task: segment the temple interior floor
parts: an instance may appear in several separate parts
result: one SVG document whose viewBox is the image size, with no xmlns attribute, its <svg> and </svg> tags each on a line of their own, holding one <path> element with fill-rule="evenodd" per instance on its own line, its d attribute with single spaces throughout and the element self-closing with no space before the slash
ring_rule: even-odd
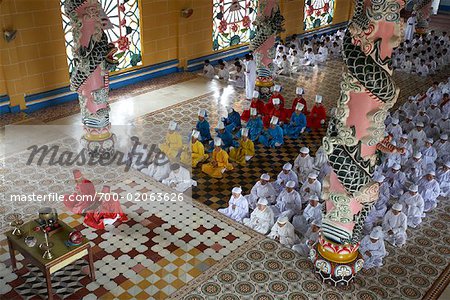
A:
<svg viewBox="0 0 450 300">
<path fill-rule="evenodd" d="M 26 164 L 28 157 L 27 147 L 39 141 L 58 146 L 63 150 L 75 150 L 82 130 L 79 124 L 78 103 L 74 102 L 42 110 L 27 116 L 8 117 L 10 122 L 2 119 L 6 123 L 20 122 L 27 129 L 21 131 L 25 138 L 10 135 L 6 126 L 3 146 L 7 145 L 2 162 L 1 174 L 5 180 L 1 190 L 0 210 L 1 214 L 0 227 L 2 232 L 11 229 L 8 225 L 14 213 L 20 213 L 26 218 L 34 215 L 40 207 L 51 206 L 58 209 L 60 219 L 79 230 L 92 241 L 97 279 L 92 283 L 88 276 L 87 266 L 83 261 L 65 268 L 53 275 L 54 290 L 58 298 L 77 299 L 113 298 L 162 299 L 297 299 L 421 299 L 435 289 L 439 280 L 448 275 L 450 247 L 449 227 L 450 205 L 448 200 L 442 200 L 417 229 L 408 229 L 408 243 L 401 249 L 386 246 L 389 254 L 383 267 L 360 272 L 352 286 L 337 289 L 321 284 L 312 272 L 312 266 L 308 259 L 219 214 L 216 209 L 227 204 L 232 186 L 240 185 L 246 195 L 262 172 L 275 176 L 285 162 L 294 160 L 301 146 L 309 146 L 313 154 L 320 145 L 325 129 L 306 134 L 297 141 L 288 140 L 285 146 L 278 150 L 257 148 L 256 155 L 249 164 L 226 174 L 223 180 L 208 178 L 197 169 L 192 173 L 199 185 L 183 197 L 183 201 L 170 203 L 123 201 L 123 208 L 131 220 L 102 230 L 94 230 L 83 225 L 83 217 L 67 211 L 60 202 L 10 202 L 11 195 L 33 193 L 47 194 L 55 191 L 61 194 L 73 192 L 72 167 Z M 195 125 L 198 108 L 207 108 L 210 123 L 213 128 L 227 105 L 233 105 L 237 111 L 242 111 L 243 91 L 188 73 L 179 73 L 112 93 L 112 110 L 113 130 L 121 137 L 131 136 L 129 128 L 146 142 L 157 143 L 163 138 L 168 122 L 173 119 L 179 122 L 186 134 Z M 289 108 L 297 85 L 305 88 L 307 101 L 310 106 L 316 94 L 323 95 L 325 105 L 329 110 L 338 99 L 343 63 L 339 61 L 328 61 L 326 65 L 306 70 L 297 76 L 279 78 Z M 0 293 L 2 299 L 34 299 L 46 297 L 45 282 L 40 271 L 24 260 L 20 260 L 18 273 L 12 273 L 6 239 L 0 235 Z M 169 192 L 164 186 L 134 170 L 127 172 L 116 166 L 82 166 L 81 171 L 100 189 L 103 184 L 109 184 L 114 192 L 124 197 L 138 193 Z M 395 72 L 394 78 L 401 90 L 399 102 L 428 88 L 433 81 L 446 79 L 450 74 L 448 67 L 429 79 Z M 126 144 L 119 145 L 126 151 Z"/>
</svg>

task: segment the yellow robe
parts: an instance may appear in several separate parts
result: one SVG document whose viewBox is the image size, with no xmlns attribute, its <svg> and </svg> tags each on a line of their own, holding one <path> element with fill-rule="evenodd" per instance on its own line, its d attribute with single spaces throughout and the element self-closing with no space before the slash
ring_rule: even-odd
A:
<svg viewBox="0 0 450 300">
<path fill-rule="evenodd" d="M 239 143 L 240 143 L 240 147 L 236 149 L 236 148 L 230 150 L 230 160 L 232 160 L 238 163 L 239 165 L 244 166 L 246 163 L 245 157 L 248 156 L 254 156 L 255 154 L 254 144 L 252 140 L 248 139 L 245 141 L 241 139 Z"/>
<path fill-rule="evenodd" d="M 228 156 L 227 152 L 222 149 L 218 151 L 214 150 L 212 154 L 212 161 L 218 162 L 217 163 L 217 167 L 213 166 L 212 162 L 205 164 L 202 165 L 202 171 L 210 176 L 214 178 L 222 178 L 223 176 L 223 172 L 227 170 L 233 170 L 233 166 L 228 160 L 229 156 Z"/>
<path fill-rule="evenodd" d="M 186 165 L 192 164 L 193 168 L 197 167 L 198 163 L 205 161 L 209 156 L 205 153 L 203 144 L 197 140 L 195 143 L 191 143 L 191 152 L 186 149 L 187 150 L 182 153 L 181 158 L 181 162 Z"/>
<path fill-rule="evenodd" d="M 176 132 L 172 132 L 174 133 L 168 133 L 166 136 L 165 141 L 164 143 L 159 145 L 159 149 L 167 155 L 169 159 L 173 159 L 177 157 L 178 153 L 182 150 L 182 138 L 180 134 Z"/>
</svg>

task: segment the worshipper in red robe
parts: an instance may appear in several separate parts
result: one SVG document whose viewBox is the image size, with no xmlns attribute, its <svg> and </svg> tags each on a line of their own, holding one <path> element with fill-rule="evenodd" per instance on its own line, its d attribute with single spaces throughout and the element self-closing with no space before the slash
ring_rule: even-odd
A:
<svg viewBox="0 0 450 300">
<path fill-rule="evenodd" d="M 96 200 L 95 204 L 91 206 L 85 216 L 84 222 L 86 225 L 95 229 L 104 229 L 105 225 L 112 224 L 120 219 L 122 222 L 128 220 L 128 218 L 122 209 L 119 200 L 114 198 L 110 193 L 110 186 L 104 186 L 101 193 Z"/>
<path fill-rule="evenodd" d="M 308 116 L 308 112 L 306 100 L 303 97 L 304 93 L 304 89 L 300 87 L 297 87 L 296 89 L 296 93 L 297 97 L 293 100 L 292 108 L 292 112 L 296 110 L 295 109 L 298 103 L 301 103 L 304 107 L 302 111 L 302 113 L 306 116 Z"/>
<path fill-rule="evenodd" d="M 277 99 L 276 98 L 280 99 L 280 107 L 284 109 L 284 106 L 285 100 L 281 93 L 281 86 L 279 85 L 275 85 L 274 88 L 274 90 L 271 96 L 268 100 L 267 105 L 266 103 L 265 108 L 266 114 L 273 109 L 273 99 Z"/>
<path fill-rule="evenodd" d="M 247 122 L 250 118 L 250 108 L 256 108 L 258 116 L 259 115 L 264 115 L 265 113 L 265 103 L 260 99 L 259 98 L 259 93 L 258 91 L 254 91 L 252 100 L 249 108 L 243 111 L 243 112 L 241 115 L 241 120 Z"/>
<path fill-rule="evenodd" d="M 279 122 L 287 123 L 289 117 L 286 111 L 282 106 L 281 108 L 281 100 L 277 98 L 273 98 L 273 104 L 274 104 L 271 110 L 270 111 L 266 111 L 266 113 L 263 118 L 263 124 L 266 129 L 270 126 L 270 120 L 271 120 L 273 116 L 278 117 Z"/>
<path fill-rule="evenodd" d="M 322 104 L 322 96 L 318 95 L 316 95 L 315 105 L 313 107 L 307 119 L 307 127 L 311 129 L 316 129 L 322 127 L 323 124 L 325 124 L 326 118 L 326 112 L 325 108 Z"/>
<path fill-rule="evenodd" d="M 74 179 L 76 183 L 76 192 L 70 195 L 64 195 L 64 205 L 72 212 L 76 214 L 81 214 L 91 205 L 96 193 L 95 188 L 92 182 L 84 178 L 83 174 L 78 170 L 74 170 L 73 173 Z"/>
</svg>

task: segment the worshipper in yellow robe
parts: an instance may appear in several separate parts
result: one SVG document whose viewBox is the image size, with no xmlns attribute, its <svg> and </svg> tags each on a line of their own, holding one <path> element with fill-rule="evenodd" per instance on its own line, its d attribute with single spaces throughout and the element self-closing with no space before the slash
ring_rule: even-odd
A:
<svg viewBox="0 0 450 300">
<path fill-rule="evenodd" d="M 187 148 L 181 155 L 181 162 L 186 165 L 187 165 L 191 164 L 193 168 L 197 167 L 198 163 L 202 162 L 208 159 L 209 155 L 205 153 L 204 145 L 199 141 L 200 133 L 200 132 L 194 129 L 191 137 L 190 152 Z"/>
<path fill-rule="evenodd" d="M 241 128 L 241 138 L 239 142 L 239 148 L 230 148 L 230 152 L 229 154 L 230 160 L 234 161 L 240 165 L 245 166 L 247 161 L 249 161 L 255 154 L 255 150 L 253 141 L 248 138 L 249 129 L 245 128 Z"/>
<path fill-rule="evenodd" d="M 212 153 L 211 162 L 202 165 L 202 171 L 210 176 L 214 178 L 222 178 L 224 173 L 228 170 L 232 170 L 233 166 L 228 160 L 229 157 L 227 152 L 221 148 L 222 142 L 221 138 L 216 137 L 214 140 L 214 149 Z"/>
<path fill-rule="evenodd" d="M 182 150 L 183 145 L 182 144 L 182 139 L 181 135 L 177 130 L 178 124 L 174 121 L 170 121 L 169 126 L 169 131 L 166 136 L 165 141 L 165 142 L 159 145 L 159 149 L 171 160 L 175 159 L 180 153 Z"/>
</svg>

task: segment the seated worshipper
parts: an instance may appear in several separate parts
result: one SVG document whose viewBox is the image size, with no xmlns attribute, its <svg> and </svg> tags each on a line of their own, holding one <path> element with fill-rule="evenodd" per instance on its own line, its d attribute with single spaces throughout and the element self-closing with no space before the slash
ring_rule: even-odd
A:
<svg viewBox="0 0 450 300">
<path fill-rule="evenodd" d="M 442 164 L 442 163 L 447 161 L 449 157 L 450 153 L 450 144 L 448 141 L 448 134 L 440 134 L 440 139 L 435 142 L 433 146 L 436 149 L 437 153 L 437 157 L 436 162 Z"/>
<path fill-rule="evenodd" d="M 397 151 L 394 151 L 386 153 L 385 152 L 383 164 L 384 166 L 384 170 L 386 170 L 386 171 L 391 168 L 394 164 L 400 164 L 401 160 L 401 154 Z M 391 143 L 392 146 L 396 147 L 396 142 L 392 140 Z"/>
<path fill-rule="evenodd" d="M 295 230 L 292 224 L 291 224 L 286 216 L 281 216 L 277 221 L 272 228 L 270 233 L 269 233 L 268 237 L 277 241 L 281 244 L 286 246 L 291 248 L 294 244 L 298 243 L 299 239 L 297 235 L 295 234 Z"/>
<path fill-rule="evenodd" d="M 278 75 L 290 76 L 292 71 L 292 68 L 290 60 L 289 61 L 287 55 L 284 54 L 282 57 L 281 63 L 280 64 L 278 68 L 279 68 L 277 74 L 278 72 Z"/>
<path fill-rule="evenodd" d="M 266 130 L 263 133 L 259 138 L 259 142 L 265 146 L 266 147 L 276 148 L 279 147 L 284 144 L 283 130 L 282 129 L 278 124 L 278 117 L 274 116 L 273 116 L 270 122 L 270 127 Z"/>
<path fill-rule="evenodd" d="M 227 150 L 231 147 L 238 147 L 238 143 L 233 139 L 233 135 L 231 133 L 225 126 L 224 122 L 220 121 L 219 120 L 217 128 L 215 130 L 217 134 L 217 138 L 218 136 L 222 141 L 222 149 Z M 211 150 L 214 146 L 214 142 L 209 143 Z"/>
<path fill-rule="evenodd" d="M 430 121 L 438 121 L 441 117 L 442 113 L 439 107 L 438 108 L 438 103 L 434 103 L 432 102 L 431 101 L 430 106 L 426 111 L 426 115 L 430 118 Z"/>
<path fill-rule="evenodd" d="M 322 63 L 324 63 L 328 58 L 328 49 L 325 47 L 323 42 L 319 43 L 319 46 L 317 55 L 315 55 L 317 62 Z"/>
<path fill-rule="evenodd" d="M 280 100 L 280 102 L 279 104 L 281 108 L 284 108 L 285 100 L 281 93 L 282 88 L 281 85 L 275 84 L 277 85 L 274 85 L 272 94 L 268 100 L 267 104 L 265 106 L 265 113 L 272 110 L 274 103 L 273 104 L 273 99 L 277 99 L 276 98 Z"/>
<path fill-rule="evenodd" d="M 372 231 L 373 227 L 380 222 L 383 218 L 387 210 L 387 205 L 389 201 L 390 197 L 389 185 L 385 181 L 385 176 L 379 174 L 374 176 L 373 180 L 379 184 L 379 192 L 378 199 L 375 203 L 367 216 L 365 220 L 364 229 L 367 233 Z"/>
<path fill-rule="evenodd" d="M 204 62 L 203 73 L 204 76 L 209 79 L 213 79 L 215 75 L 215 70 L 213 66 L 211 65 L 209 60 L 205 60 Z"/>
<path fill-rule="evenodd" d="M 270 176 L 264 172 L 261 176 L 259 181 L 253 186 L 249 195 L 245 196 L 248 201 L 250 209 L 254 209 L 259 198 L 264 198 L 271 204 L 276 200 L 277 194 L 270 180 Z"/>
<path fill-rule="evenodd" d="M 394 247 L 402 247 L 406 242 L 407 236 L 406 232 L 407 226 L 407 216 L 402 212 L 403 206 L 399 203 L 395 203 L 392 207 L 386 214 L 384 217 L 382 225 L 384 239 Z"/>
<path fill-rule="evenodd" d="M 296 230 L 304 236 L 313 221 L 319 222 L 322 221 L 322 204 L 319 203 L 319 197 L 316 195 L 311 195 L 308 199 L 309 199 L 309 203 L 304 210 L 302 215 L 295 215 L 293 219 L 292 223 Z"/>
<path fill-rule="evenodd" d="M 190 172 L 185 168 L 181 166 L 177 163 L 175 163 L 170 166 L 171 171 L 167 178 L 162 180 L 162 183 L 172 188 L 181 193 L 185 192 L 188 189 L 193 186 L 197 186 L 197 182 L 194 180 L 192 180 Z"/>
<path fill-rule="evenodd" d="M 299 154 L 295 160 L 294 163 L 294 171 L 298 176 L 300 184 L 301 183 L 305 182 L 307 180 L 308 176 L 314 169 L 314 158 L 309 155 L 310 151 L 308 147 L 302 147 Z"/>
<path fill-rule="evenodd" d="M 266 114 L 263 118 L 263 124 L 266 129 L 270 126 L 270 121 L 273 116 L 277 117 L 279 119 L 280 125 L 281 125 L 287 121 L 288 117 L 286 111 L 281 105 L 280 99 L 276 98 L 275 97 L 272 101 L 273 105 L 269 105 L 269 102 L 266 106 L 265 111 Z"/>
<path fill-rule="evenodd" d="M 148 167 L 141 170 L 142 173 L 147 175 L 153 178 L 157 181 L 161 182 L 161 181 L 169 176 L 170 170 L 170 165 L 169 160 L 166 155 L 162 152 L 160 152 L 158 148 L 152 154 L 150 158 L 150 162 L 151 162 Z"/>
<path fill-rule="evenodd" d="M 143 147 L 145 146 L 140 143 L 135 147 L 133 145 L 132 147 L 127 154 L 126 165 L 130 166 L 139 171 L 144 168 L 147 167 L 146 163 L 148 155 L 149 155 L 148 150 L 148 149 Z"/>
<path fill-rule="evenodd" d="M 242 128 L 241 131 L 241 137 L 239 141 L 239 147 L 237 148 L 231 147 L 230 150 L 229 156 L 231 161 L 235 161 L 237 163 L 242 166 L 246 165 L 246 162 L 250 160 L 255 154 L 255 150 L 253 141 L 252 140 L 248 138 L 249 132 L 250 131 L 246 128 Z"/>
<path fill-rule="evenodd" d="M 319 173 L 318 174 L 318 179 L 321 183 L 321 185 L 323 180 L 327 175 L 331 173 L 332 169 L 328 161 L 328 157 L 322 145 L 316 152 L 314 160 L 314 170 Z"/>
<path fill-rule="evenodd" d="M 399 124 L 399 120 L 396 118 L 392 118 L 391 123 L 386 127 L 386 131 L 390 133 L 393 137 L 396 142 L 400 137 L 402 134 L 402 129 L 400 125 Z"/>
<path fill-rule="evenodd" d="M 246 129 L 248 129 L 249 135 L 250 140 L 254 141 L 258 140 L 260 136 L 264 129 L 263 122 L 260 116 L 258 116 L 256 108 L 250 108 L 250 118 L 247 122 Z M 238 136 L 239 138 L 239 133 Z"/>
<path fill-rule="evenodd" d="M 427 138 L 425 141 L 425 145 L 426 146 L 422 147 L 421 151 L 425 165 L 429 168 L 435 168 L 435 162 L 437 158 L 437 152 L 433 145 L 434 142 L 432 138 Z"/>
<path fill-rule="evenodd" d="M 236 70 L 236 72 L 232 74 L 231 75 L 232 83 L 234 87 L 241 89 L 245 88 L 245 74 L 244 72 L 241 64 L 235 64 Z"/>
<path fill-rule="evenodd" d="M 299 193 L 294 189 L 296 182 L 291 180 L 286 183 L 285 187 L 278 196 L 275 205 L 272 206 L 273 213 L 275 218 L 277 218 L 281 215 L 287 216 L 290 220 L 293 215 L 301 213 L 302 207 L 302 203 L 301 198 Z"/>
<path fill-rule="evenodd" d="M 359 251 L 363 257 L 364 261 L 363 269 L 369 269 L 375 267 L 381 267 L 383 264 L 383 258 L 388 254 L 385 248 L 383 236 L 383 232 L 381 227 L 376 227 L 371 231 L 370 235 L 366 235 L 362 240 L 360 246 Z"/>
<path fill-rule="evenodd" d="M 84 219 L 84 224 L 92 228 L 101 230 L 105 229 L 105 225 L 111 225 L 115 223 L 119 219 L 123 222 L 127 221 L 128 219 L 127 215 L 123 211 L 120 204 L 119 200 L 109 199 L 108 197 L 108 201 L 99 197 L 95 203 L 95 207 L 87 212 Z M 110 186 L 103 186 L 101 193 L 104 194 L 110 194 Z"/>
<path fill-rule="evenodd" d="M 439 106 L 442 113 L 442 115 L 448 115 L 450 112 L 450 98 L 448 93 L 444 93 L 440 104 Z"/>
<path fill-rule="evenodd" d="M 416 101 L 415 103 L 415 98 L 414 96 L 410 96 L 409 98 L 408 96 L 408 101 L 403 104 L 402 107 L 404 112 L 408 115 L 416 115 L 418 108 Z"/>
<path fill-rule="evenodd" d="M 308 229 L 300 243 L 293 246 L 292 249 L 293 250 L 297 252 L 302 256 L 309 256 L 310 249 L 318 242 L 320 231 L 322 224 L 321 220 L 312 220 L 311 225 Z"/>
<path fill-rule="evenodd" d="M 200 132 L 194 129 L 191 137 L 190 150 L 186 149 L 183 152 L 181 156 L 181 162 L 186 165 L 187 165 L 191 164 L 193 168 L 197 167 L 198 163 L 202 162 L 207 160 L 209 156 L 205 153 L 204 145 L 199 141 L 200 136 Z"/>
<path fill-rule="evenodd" d="M 292 113 L 289 124 L 285 125 L 283 129 L 285 135 L 293 139 L 297 139 L 305 130 L 306 128 L 306 124 L 307 120 L 305 115 L 302 112 L 304 105 L 300 103 L 298 103 L 296 107 L 294 112 Z"/>
<path fill-rule="evenodd" d="M 426 110 L 423 108 L 419 108 L 418 113 L 414 118 L 415 123 L 416 121 L 416 126 L 417 128 L 417 123 L 422 122 L 420 123 L 427 124 L 430 122 L 430 118 L 429 117 L 426 113 Z M 423 125 L 422 127 L 424 127 Z"/>
<path fill-rule="evenodd" d="M 414 129 L 416 128 L 415 123 L 411 120 L 413 120 L 413 117 L 411 115 L 407 115 L 406 114 L 405 119 L 401 124 L 402 130 L 404 133 L 408 133 Z"/>
<path fill-rule="evenodd" d="M 391 197 L 398 198 L 404 193 L 403 188 L 405 184 L 406 180 L 406 178 L 405 174 L 401 171 L 400 172 L 401 166 L 398 164 L 396 164 L 387 172 L 386 177 L 387 181 L 389 185 Z"/>
<path fill-rule="evenodd" d="M 312 48 L 308 48 L 304 54 L 304 56 L 302 60 L 301 61 L 302 65 L 307 66 L 313 66 L 316 64 L 316 60 L 315 55 Z"/>
<path fill-rule="evenodd" d="M 219 179 L 223 177 L 223 173 L 230 170 L 233 170 L 233 166 L 228 160 L 229 157 L 227 152 L 222 149 L 222 140 L 217 136 L 214 140 L 214 148 L 211 159 L 213 159 L 208 163 L 202 165 L 202 172 L 203 172 L 214 178 L 219 178 Z"/>
<path fill-rule="evenodd" d="M 443 133 L 450 134 L 450 113 L 444 113 L 442 116 L 441 120 L 438 121 L 438 126 L 440 129 L 442 134 Z"/>
<path fill-rule="evenodd" d="M 230 75 L 229 72 L 228 68 L 226 67 L 224 62 L 220 62 L 219 64 L 219 68 L 218 73 L 217 75 L 219 80 L 225 82 L 223 83 L 228 83 Z"/>
<path fill-rule="evenodd" d="M 211 138 L 210 127 L 209 123 L 206 119 L 207 117 L 207 113 L 205 109 L 200 109 L 198 113 L 198 121 L 196 125 L 196 129 L 200 132 L 200 140 L 202 143 L 207 142 L 213 138 Z"/>
<path fill-rule="evenodd" d="M 417 152 L 415 153 L 414 153 L 413 157 L 408 160 L 405 165 L 405 172 L 406 177 L 409 182 L 417 184 L 418 182 L 423 176 L 427 169 L 427 167 L 423 159 L 422 160 L 422 156 L 421 152 Z"/>
<path fill-rule="evenodd" d="M 437 173 L 436 180 L 438 181 L 440 188 L 440 195 L 443 197 L 449 197 L 450 193 L 450 161 L 448 161 L 440 168 L 439 168 Z"/>
<path fill-rule="evenodd" d="M 311 110 L 311 111 L 308 117 L 307 123 L 307 127 L 313 129 L 321 128 L 325 123 L 326 119 L 326 112 L 325 108 L 322 103 L 323 98 L 319 95 L 316 95 L 315 104 Z"/>
<path fill-rule="evenodd" d="M 243 195 L 242 197 L 242 191 L 241 187 L 234 187 L 232 190 L 232 195 L 230 198 L 227 208 L 218 209 L 219 212 L 232 219 L 236 221 L 242 223 L 243 219 L 248 217 L 249 213 L 249 208 L 247 200 Z"/>
<path fill-rule="evenodd" d="M 312 195 L 317 195 L 319 198 L 321 195 L 322 187 L 321 183 L 317 180 L 318 176 L 318 174 L 314 171 L 309 174 L 307 179 L 303 184 L 300 190 L 300 192 L 302 199 L 307 199 Z"/>
<path fill-rule="evenodd" d="M 260 198 L 257 203 L 257 207 L 253 211 L 250 216 L 250 218 L 243 219 L 244 225 L 249 227 L 254 230 L 264 235 L 268 234 L 268 233 L 274 224 L 274 215 L 272 209 L 268 205 L 268 201 L 264 198 Z"/>
<path fill-rule="evenodd" d="M 250 108 L 248 110 L 244 110 L 241 116 L 241 119 L 246 122 L 249 120 L 250 116 L 250 112 L 251 108 L 255 108 L 257 112 L 257 115 L 264 115 L 265 113 L 265 103 L 260 99 L 259 98 L 259 93 L 258 91 L 254 91 L 252 100 L 250 104 Z"/>
<path fill-rule="evenodd" d="M 436 207 L 438 202 L 437 198 L 439 197 L 440 193 L 440 187 L 438 183 L 435 178 L 435 171 L 431 170 L 427 172 L 419 182 L 418 185 L 419 192 L 424 200 L 424 212 L 428 212 Z"/>
<path fill-rule="evenodd" d="M 309 115 L 308 114 L 307 104 L 305 99 L 303 98 L 304 92 L 305 92 L 303 88 L 299 87 L 297 87 L 296 90 L 296 97 L 293 101 L 291 109 L 292 111 L 296 110 L 297 104 L 303 104 L 304 106 L 302 111 L 305 116 Z"/>
<path fill-rule="evenodd" d="M 278 174 L 276 182 L 275 181 L 274 186 L 277 192 L 281 192 L 285 187 L 287 182 L 290 181 L 294 181 L 295 183 L 294 189 L 298 187 L 298 179 L 297 174 L 293 171 L 292 170 L 292 164 L 288 163 L 287 163 L 283 166 L 283 170 Z"/>
<path fill-rule="evenodd" d="M 72 212 L 76 214 L 82 214 L 92 203 L 95 197 L 96 192 L 94 184 L 83 176 L 80 170 L 74 170 L 73 173 L 74 180 L 76 185 L 75 186 L 76 192 L 70 195 L 64 195 L 64 206 Z M 82 195 L 86 197 L 86 199 L 90 196 L 91 202 L 83 199 L 80 201 L 76 200 L 78 195 Z"/>
<path fill-rule="evenodd" d="M 399 202 L 403 207 L 403 211 L 407 217 L 407 222 L 408 226 L 412 228 L 416 228 L 422 221 L 422 217 L 424 217 L 424 201 L 422 197 L 418 192 L 418 186 L 415 184 L 411 184 L 407 193 L 405 193 L 400 197 Z"/>
<path fill-rule="evenodd" d="M 416 124 L 416 128 L 409 132 L 409 138 L 412 145 L 414 151 L 419 150 L 423 147 L 425 143 L 426 135 L 425 131 L 423 129 L 425 124 L 421 122 L 417 122 Z"/>
<path fill-rule="evenodd" d="M 435 140 L 439 139 L 440 133 L 440 129 L 437 125 L 437 121 L 432 120 L 430 123 L 424 130 L 428 138 Z"/>
<path fill-rule="evenodd" d="M 241 117 L 238 112 L 235 111 L 232 107 L 228 107 L 227 110 L 228 115 L 227 118 L 224 119 L 224 123 L 227 129 L 230 133 L 234 131 L 235 130 L 240 130 L 242 125 L 241 124 Z"/>
<path fill-rule="evenodd" d="M 177 131 L 178 124 L 174 121 L 170 121 L 168 129 L 170 129 L 169 130 L 165 138 L 165 142 L 159 145 L 159 149 L 171 160 L 175 159 L 181 152 L 183 147 L 182 138 L 181 134 Z"/>
<path fill-rule="evenodd" d="M 330 48 L 330 53 L 332 58 L 339 58 L 341 54 L 341 48 L 337 42 L 333 42 L 332 45 L 331 50 Z"/>
<path fill-rule="evenodd" d="M 419 76 L 426 77 L 429 75 L 430 71 L 427 65 L 425 60 L 423 59 L 420 60 L 420 65 L 417 67 L 416 72 Z"/>
</svg>

